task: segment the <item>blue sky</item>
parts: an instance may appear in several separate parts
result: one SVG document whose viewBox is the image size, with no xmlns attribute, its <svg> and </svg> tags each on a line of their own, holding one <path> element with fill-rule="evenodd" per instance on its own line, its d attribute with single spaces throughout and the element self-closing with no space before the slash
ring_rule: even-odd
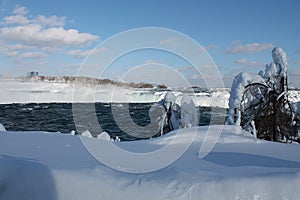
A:
<svg viewBox="0 0 300 200">
<path fill-rule="evenodd" d="M 17 76 L 24 75 L 29 71 L 35 70 L 44 75 L 75 75 L 88 52 L 100 43 L 113 35 L 133 28 L 150 27 L 161 27 L 171 29 L 187 35 L 206 48 L 208 52 L 218 67 L 222 75 L 226 86 L 230 86 L 234 75 L 241 71 L 255 73 L 264 68 L 265 65 L 271 62 L 271 51 L 273 47 L 278 46 L 284 49 L 287 53 L 289 61 L 289 82 L 294 86 L 300 87 L 300 1 L 290 0 L 285 1 L 267 0 L 262 1 L 254 0 L 249 1 L 233 0 L 222 1 L 216 0 L 187 0 L 183 1 L 159 0 L 144 1 L 138 0 L 108 1 L 94 0 L 76 1 L 66 0 L 54 1 L 26 0 L 22 1 L 2 0 L 0 4 L 1 13 L 0 34 L 0 76 Z M 107 78 L 118 79 L 131 67 L 141 64 L 158 63 L 174 67 L 184 74 L 196 84 L 201 83 L 189 68 L 189 64 L 175 56 L 157 51 L 146 50 L 141 52 L 132 53 L 119 59 L 107 74 Z"/>
</svg>

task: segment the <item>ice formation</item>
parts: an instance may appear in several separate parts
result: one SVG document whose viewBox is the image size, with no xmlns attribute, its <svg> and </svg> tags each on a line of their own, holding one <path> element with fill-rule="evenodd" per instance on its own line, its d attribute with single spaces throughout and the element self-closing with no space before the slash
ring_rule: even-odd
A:
<svg viewBox="0 0 300 200">
<path fill-rule="evenodd" d="M 298 114 L 298 104 L 293 104 L 289 102 L 287 69 L 288 66 L 286 54 L 281 48 L 276 47 L 272 51 L 272 55 L 273 61 L 265 67 L 265 71 L 260 71 L 258 76 L 256 75 L 249 75 L 245 73 L 241 73 L 236 76 L 233 82 L 229 102 L 229 116 L 226 122 L 227 124 L 238 125 L 242 126 L 246 130 L 250 132 L 258 138 L 267 140 L 284 142 L 295 141 L 300 143 L 299 133 L 300 123 L 300 118 Z"/>
<path fill-rule="evenodd" d="M 197 126 L 199 122 L 198 117 L 198 112 L 192 98 L 188 94 L 184 94 L 180 98 L 180 104 L 175 102 L 179 102 L 176 97 L 172 92 L 167 92 L 164 99 L 154 104 L 150 110 L 150 115 L 154 116 L 154 112 L 158 116 L 156 119 L 160 132 L 159 134 L 162 135 L 173 130 L 181 128 L 186 128 L 190 127 Z"/>
<path fill-rule="evenodd" d="M 260 83 L 279 91 L 282 78 L 286 80 L 287 74 L 287 68 L 288 66 L 286 53 L 279 47 L 275 47 L 272 51 L 272 56 L 273 60 L 270 64 L 265 66 L 265 71 L 260 71 L 258 75 L 246 73 L 243 72 L 238 74 L 234 79 L 233 83 L 232 83 L 229 101 L 229 115 L 228 119 L 226 123 L 231 124 L 240 125 L 241 121 L 241 110 L 240 105 L 243 97 L 244 91 L 246 86 L 252 83 Z M 282 94 L 287 96 L 287 88 L 281 88 L 286 92 Z"/>
<path fill-rule="evenodd" d="M 280 48 L 277 47 L 273 49 L 272 54 L 273 61 L 278 68 L 279 68 L 278 75 L 280 75 L 282 77 L 286 77 L 287 75 L 287 69 L 288 65 L 286 53 Z"/>
</svg>

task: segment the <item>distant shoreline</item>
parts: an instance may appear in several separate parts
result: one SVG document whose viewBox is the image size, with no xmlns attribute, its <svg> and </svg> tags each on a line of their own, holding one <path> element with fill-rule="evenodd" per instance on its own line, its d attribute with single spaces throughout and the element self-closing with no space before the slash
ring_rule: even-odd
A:
<svg viewBox="0 0 300 200">
<path fill-rule="evenodd" d="M 165 89 L 169 88 L 167 86 L 162 84 L 158 84 L 144 83 L 145 82 L 138 83 L 132 82 L 128 83 L 119 81 L 115 81 L 110 79 L 100 79 L 88 77 L 78 76 L 56 76 L 58 77 L 53 76 L 49 76 L 37 75 L 39 76 L 34 76 L 28 77 L 30 76 L 24 77 L 9 78 L 1 77 L 0 75 L 0 80 L 15 80 L 24 81 L 35 82 L 39 81 L 42 82 L 61 83 L 65 83 L 72 84 L 80 82 L 84 85 L 113 85 L 123 87 L 137 88 L 154 89 Z"/>
</svg>

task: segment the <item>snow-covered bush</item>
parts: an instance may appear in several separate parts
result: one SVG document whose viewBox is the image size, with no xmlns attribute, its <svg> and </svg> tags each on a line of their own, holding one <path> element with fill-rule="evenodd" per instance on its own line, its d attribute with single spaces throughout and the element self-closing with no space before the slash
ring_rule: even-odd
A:
<svg viewBox="0 0 300 200">
<path fill-rule="evenodd" d="M 273 61 L 265 67 L 265 71 L 260 71 L 258 75 L 249 74 L 244 72 L 237 75 L 233 82 L 229 102 L 229 116 L 226 122 L 227 124 L 240 125 L 245 129 L 251 132 L 259 138 L 275 141 L 280 141 L 284 139 L 290 139 L 295 136 L 297 130 L 297 126 L 299 120 L 295 114 L 291 105 L 288 100 L 288 95 L 287 68 L 288 66 L 286 54 L 281 48 L 276 47 L 272 51 L 272 55 Z"/>
</svg>

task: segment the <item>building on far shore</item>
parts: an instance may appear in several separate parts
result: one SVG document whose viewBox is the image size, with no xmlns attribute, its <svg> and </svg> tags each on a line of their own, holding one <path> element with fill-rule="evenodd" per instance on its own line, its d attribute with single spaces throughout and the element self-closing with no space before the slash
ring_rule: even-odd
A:
<svg viewBox="0 0 300 200">
<path fill-rule="evenodd" d="M 29 78 L 33 77 L 37 77 L 38 76 L 38 72 L 34 71 L 30 71 L 32 72 L 27 72 L 27 77 Z"/>
</svg>

